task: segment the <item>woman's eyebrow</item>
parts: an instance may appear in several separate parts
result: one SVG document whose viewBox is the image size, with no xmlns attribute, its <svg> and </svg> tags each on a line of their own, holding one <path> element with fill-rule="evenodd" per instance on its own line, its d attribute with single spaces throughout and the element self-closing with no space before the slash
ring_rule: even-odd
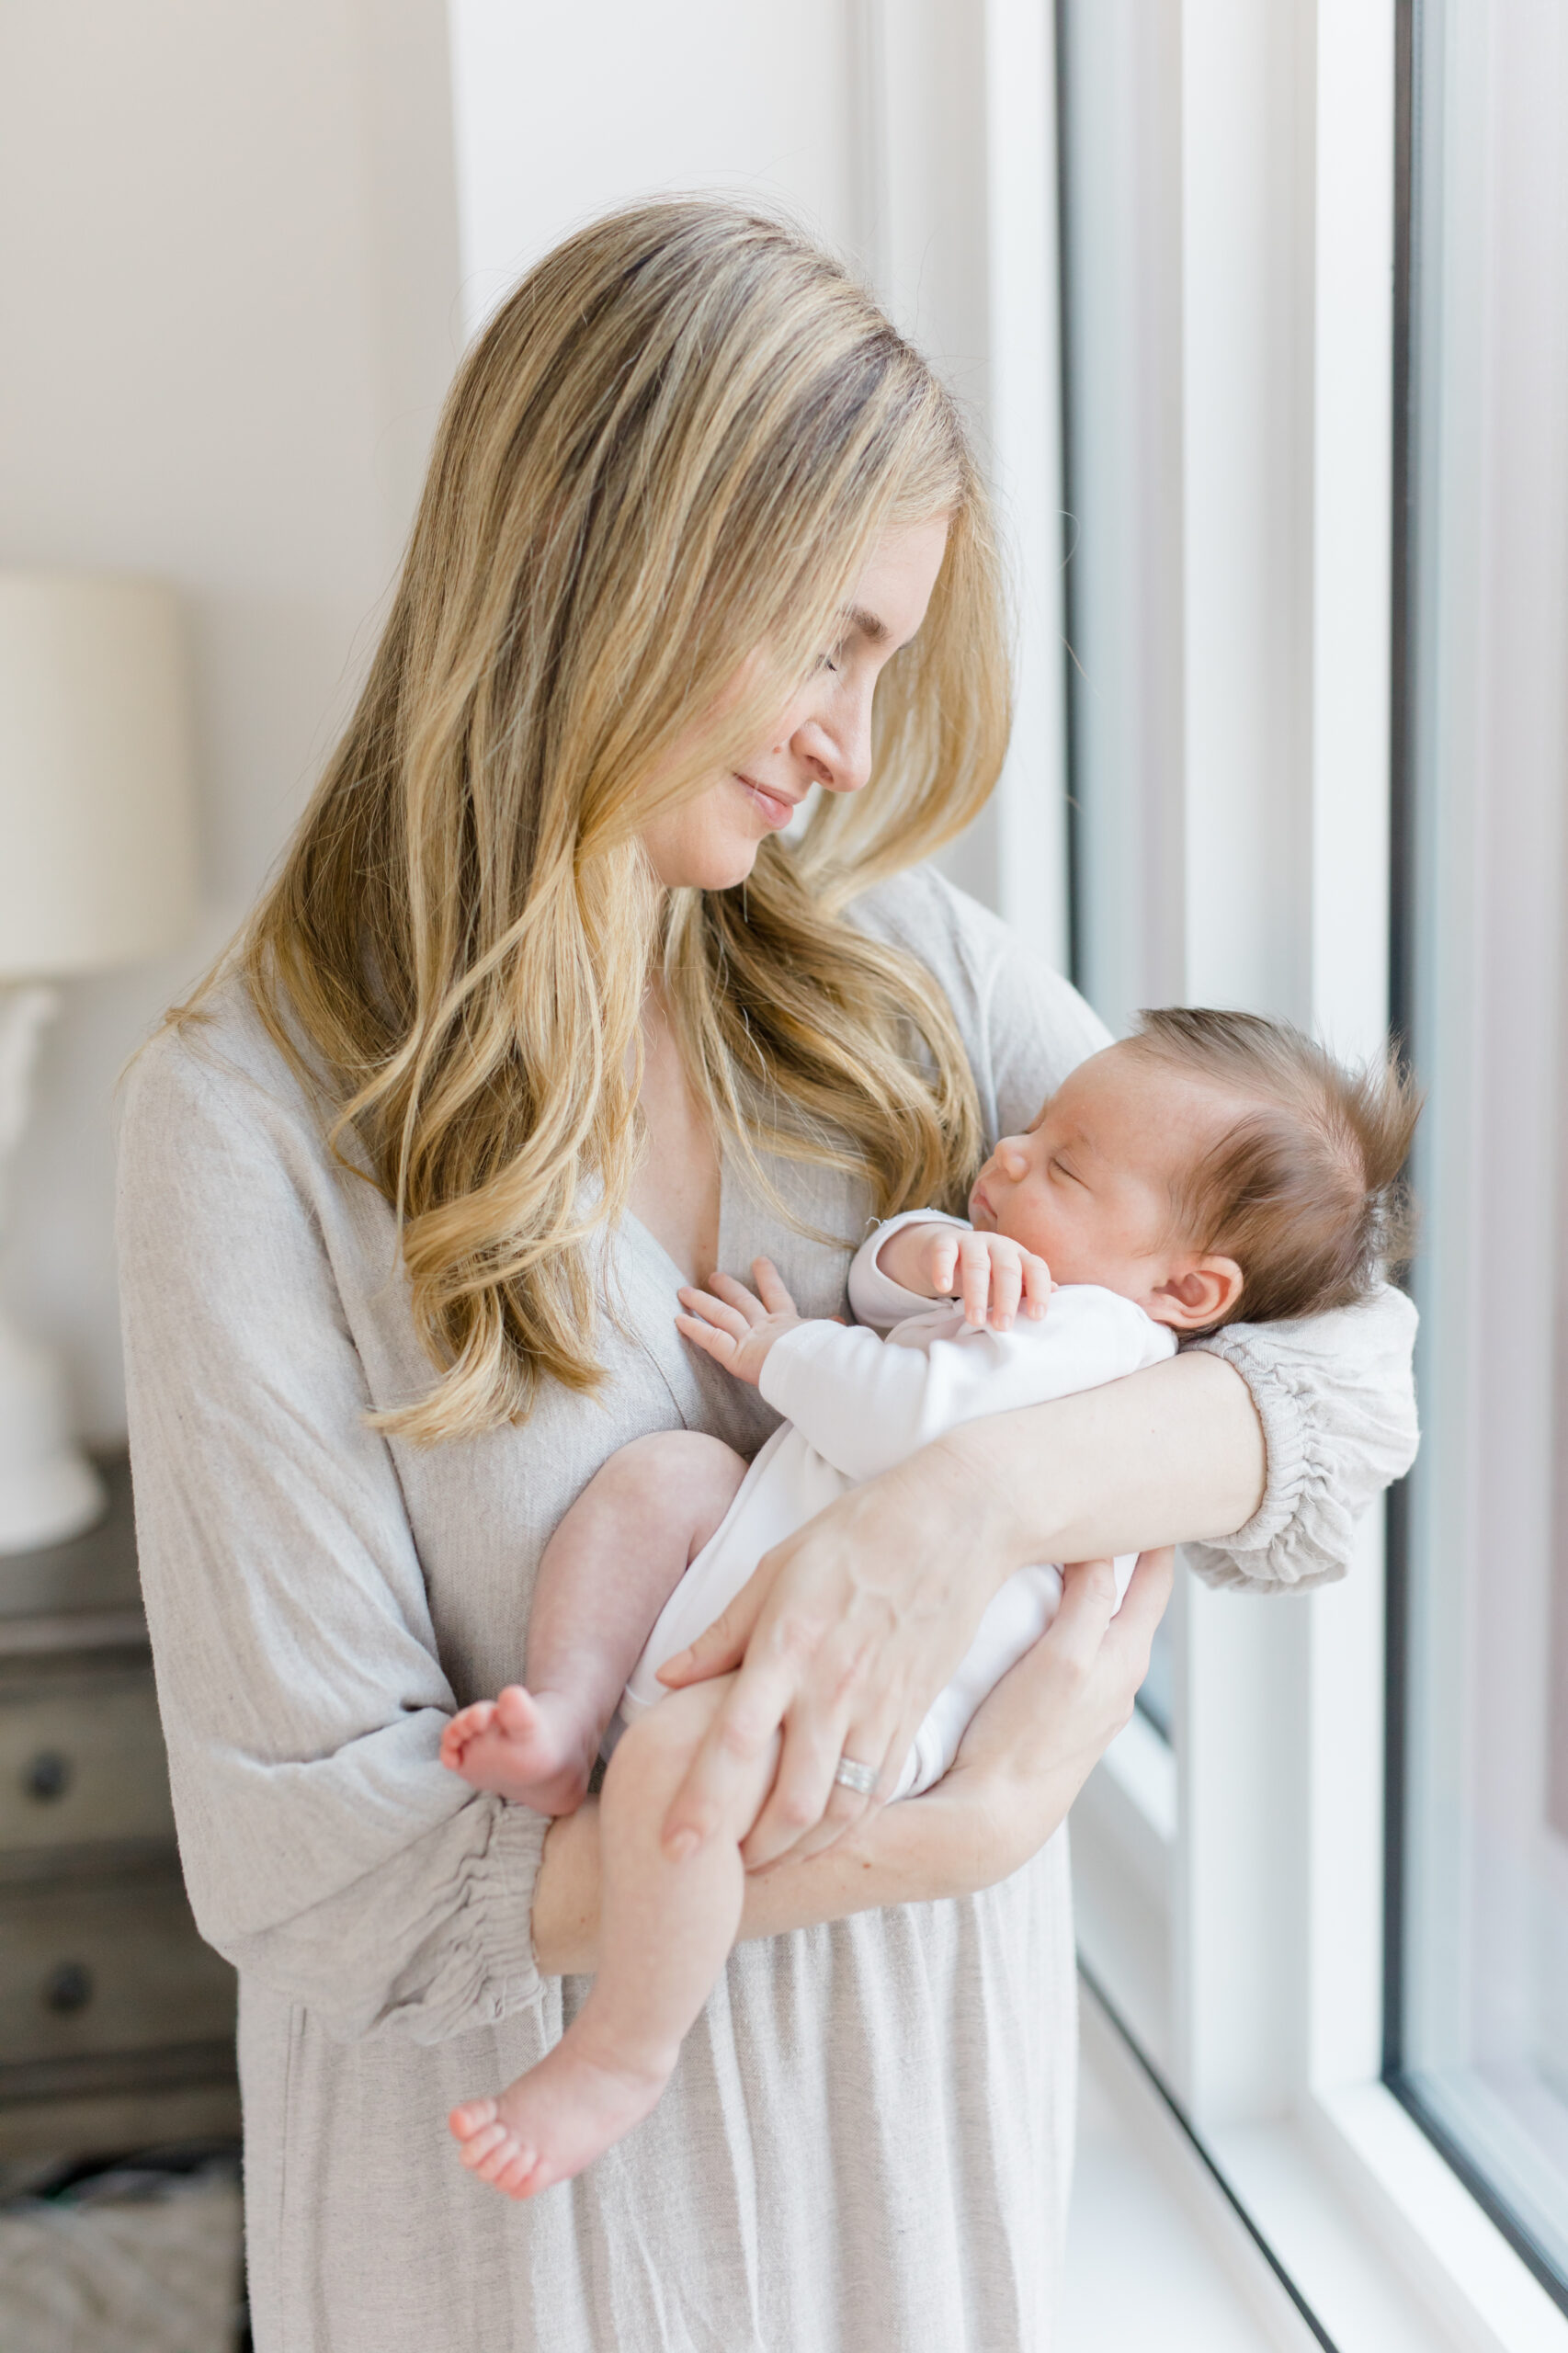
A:
<svg viewBox="0 0 1568 2353">
<path fill-rule="evenodd" d="M 845 617 L 846 626 L 856 629 L 871 644 L 878 645 L 886 642 L 890 635 L 887 625 L 873 612 L 864 608 L 854 606 L 847 608 Z"/>
</svg>

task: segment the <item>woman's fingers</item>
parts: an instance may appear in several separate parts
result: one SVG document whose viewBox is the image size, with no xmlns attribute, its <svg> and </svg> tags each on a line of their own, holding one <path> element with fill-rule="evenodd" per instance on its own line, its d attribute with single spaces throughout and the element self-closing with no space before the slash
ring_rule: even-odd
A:
<svg viewBox="0 0 1568 2353">
<path fill-rule="evenodd" d="M 1118 1605 L 1113 1563 L 1108 1558 L 1064 1564 L 1062 1570 L 1062 1597 L 1049 1637 L 1063 1662 L 1086 1674 L 1099 1655 Z"/>
<path fill-rule="evenodd" d="M 897 1740 L 897 1718 L 887 1699 L 868 1709 L 869 1693 L 858 1693 L 858 1712 L 849 1706 L 846 1683 L 844 1706 L 824 1717 L 796 1707 L 785 1716 L 783 1745 L 772 1789 L 742 1848 L 748 1870 L 767 1869 L 786 1858 L 801 1861 L 832 1846 L 889 1796 L 909 1742 Z M 875 1778 L 871 1790 L 858 1790 L 835 1778 L 842 1759 L 865 1767 Z"/>
<path fill-rule="evenodd" d="M 1147 1664 L 1148 1644 L 1171 1590 L 1171 1556 L 1168 1551 L 1143 1555 L 1117 1613 L 1113 1565 L 1108 1560 L 1074 1563 L 1064 1570 L 1062 1600 L 1054 1621 L 983 1701 L 960 1742 L 954 1771 L 996 1780 L 999 1795 L 991 1802 L 1021 1823 L 1024 1852 L 1030 1852 L 1059 1824 L 1100 1755 L 1126 1722 Z"/>
<path fill-rule="evenodd" d="M 853 1802 L 863 1795 L 835 1781 L 835 1769 L 844 1755 L 880 1777 L 869 1804 L 885 1796 L 921 1718 L 966 1651 L 991 1590 L 983 1564 L 990 1548 L 984 1494 L 954 1487 L 946 1463 L 928 1449 L 903 1466 L 896 1487 L 875 1482 L 850 1490 L 764 1557 L 737 1610 L 727 1612 L 725 1629 L 664 1670 L 665 1683 L 683 1683 L 735 1666 L 735 1681 L 665 1815 L 666 1852 L 683 1852 L 730 1816 L 743 1776 L 754 1785 L 763 1744 L 782 1733 L 777 1762 L 769 1756 L 770 1793 L 748 1838 L 748 1857 L 759 1862 L 829 1844 L 863 1815 Z"/>
<path fill-rule="evenodd" d="M 657 1670 L 658 1679 L 670 1688 L 680 1688 L 738 1668 L 746 1652 L 758 1618 L 773 1582 L 765 1561 L 711 1624 L 685 1650 L 673 1655 Z"/>
<path fill-rule="evenodd" d="M 788 1852 L 805 1855 L 804 1835 L 821 1823 L 828 1810 L 835 1811 L 844 1827 L 865 1812 L 868 1796 L 835 1783 L 835 1772 L 842 1749 L 842 1732 L 832 1723 L 792 1712 L 784 1719 L 784 1745 L 772 1788 L 741 1849 L 747 1870 L 762 1869 Z"/>
<path fill-rule="evenodd" d="M 789 1662 L 781 1658 L 760 1664 L 749 1657 L 747 1674 L 739 1676 L 718 1711 L 666 1812 L 662 1832 L 663 1848 L 672 1860 L 681 1860 L 712 1836 L 730 1811 L 730 1799 L 739 1780 L 754 1779 L 759 1759 L 778 1730 L 790 1700 L 792 1677 Z"/>
<path fill-rule="evenodd" d="M 1117 1647 L 1135 1672 L 1135 1689 L 1146 1677 L 1153 1637 L 1169 1602 L 1174 1582 L 1175 1549 L 1165 1546 L 1141 1553 L 1110 1631 L 1115 1636 Z"/>
</svg>

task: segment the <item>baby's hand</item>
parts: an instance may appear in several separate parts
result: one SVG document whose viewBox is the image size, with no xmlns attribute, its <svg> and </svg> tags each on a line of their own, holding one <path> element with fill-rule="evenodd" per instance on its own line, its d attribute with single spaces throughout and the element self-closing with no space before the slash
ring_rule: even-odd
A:
<svg viewBox="0 0 1568 2353">
<path fill-rule="evenodd" d="M 952 1225 L 932 1222 L 901 1228 L 878 1255 L 879 1267 L 905 1288 L 933 1298 L 961 1298 L 966 1322 L 974 1328 L 1010 1329 L 1020 1308 L 1033 1321 L 1044 1317 L 1053 1285 L 1045 1260 L 1005 1235 L 963 1230 Z"/>
<path fill-rule="evenodd" d="M 677 1291 L 684 1312 L 675 1318 L 679 1331 L 740 1380 L 755 1386 L 774 1341 L 803 1321 L 770 1259 L 760 1257 L 752 1264 L 759 1299 L 734 1279 L 722 1273 L 712 1276 L 713 1294 L 689 1286 Z"/>
</svg>

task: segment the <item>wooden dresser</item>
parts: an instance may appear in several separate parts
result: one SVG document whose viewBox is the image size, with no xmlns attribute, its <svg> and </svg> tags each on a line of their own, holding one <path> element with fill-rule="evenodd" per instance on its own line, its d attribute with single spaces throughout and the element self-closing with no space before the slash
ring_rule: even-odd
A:
<svg viewBox="0 0 1568 2353">
<path fill-rule="evenodd" d="M 123 1459 L 103 1465 L 112 1497 L 106 1520 L 80 1540 L 28 1554 L 0 1555 L 0 2164 L 52 2154 L 87 2156 L 238 2133 L 233 1972 L 197 1935 L 181 1882 L 136 1564 L 129 1469 Z"/>
</svg>

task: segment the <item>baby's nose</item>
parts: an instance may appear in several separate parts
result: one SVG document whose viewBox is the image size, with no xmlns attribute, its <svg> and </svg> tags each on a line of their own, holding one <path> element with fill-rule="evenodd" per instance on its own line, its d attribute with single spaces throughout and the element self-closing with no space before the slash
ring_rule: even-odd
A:
<svg viewBox="0 0 1568 2353">
<path fill-rule="evenodd" d="M 1027 1171 L 1027 1156 L 1019 1147 L 1006 1140 L 999 1144 L 996 1156 L 1003 1172 L 1012 1181 L 1017 1181 Z"/>
</svg>

